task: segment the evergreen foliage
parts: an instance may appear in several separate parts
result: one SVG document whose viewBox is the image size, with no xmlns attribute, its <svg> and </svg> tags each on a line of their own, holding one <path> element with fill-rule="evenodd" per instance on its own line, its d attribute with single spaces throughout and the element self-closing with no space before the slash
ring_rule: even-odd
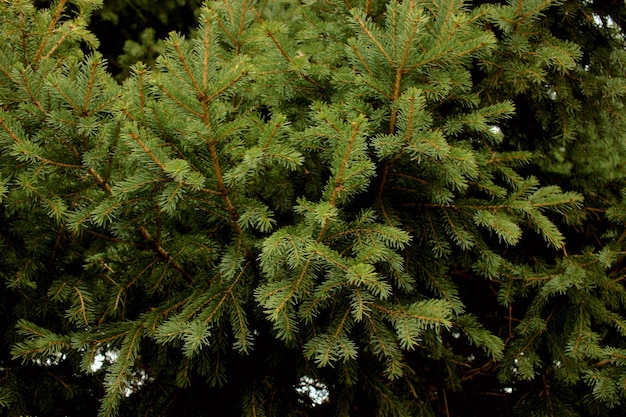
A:
<svg viewBox="0 0 626 417">
<path fill-rule="evenodd" d="M 87 24 L 103 3 L 98 0 L 57 0 L 47 8 L 28 0 L 0 1 L 0 168 L 0 274 L 5 289 L 0 293 L 0 411 L 3 415 L 438 416 L 518 415 L 617 416 L 626 397 L 626 288 L 626 102 L 626 5 L 619 2 L 525 0 L 490 2 L 452 0 L 388 1 L 354 0 L 280 1 L 226 0 L 210 2 L 197 10 L 198 24 L 191 36 L 171 32 L 153 63 L 134 63 L 121 83 L 111 75 Z"/>
</svg>

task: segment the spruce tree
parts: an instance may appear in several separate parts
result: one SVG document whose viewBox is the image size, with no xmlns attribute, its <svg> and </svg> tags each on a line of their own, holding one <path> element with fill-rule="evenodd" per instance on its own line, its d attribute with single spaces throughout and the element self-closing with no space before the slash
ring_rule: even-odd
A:
<svg viewBox="0 0 626 417">
<path fill-rule="evenodd" d="M 451 0 L 389 1 L 356 0 L 278 1 L 226 0 L 205 3 L 191 36 L 171 32 L 155 62 L 133 64 L 126 79 L 117 83 L 98 50 L 99 38 L 87 29 L 100 0 L 57 0 L 46 9 L 30 0 L 0 1 L 0 273 L 4 290 L 0 294 L 0 413 L 9 416 L 27 415 L 412 416 L 471 416 L 486 415 L 617 416 L 626 397 L 625 303 L 626 239 L 626 53 L 625 49 L 626 7 L 622 2 L 526 0 L 491 2 Z"/>
</svg>

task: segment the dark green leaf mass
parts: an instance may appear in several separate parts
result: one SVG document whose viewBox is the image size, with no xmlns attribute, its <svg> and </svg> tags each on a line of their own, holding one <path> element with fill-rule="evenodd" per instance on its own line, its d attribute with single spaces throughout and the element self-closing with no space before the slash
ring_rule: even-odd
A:
<svg viewBox="0 0 626 417">
<path fill-rule="evenodd" d="M 621 416 L 626 393 L 626 2 L 615 0 L 391 0 L 250 0 L 192 1 L 0 0 L 0 416 L 218 416 L 222 417 Z"/>
</svg>

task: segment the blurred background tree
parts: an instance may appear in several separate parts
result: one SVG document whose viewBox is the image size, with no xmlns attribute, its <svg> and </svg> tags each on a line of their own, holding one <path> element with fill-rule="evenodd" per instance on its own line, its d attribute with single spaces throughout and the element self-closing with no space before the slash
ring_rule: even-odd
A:
<svg viewBox="0 0 626 417">
<path fill-rule="evenodd" d="M 203 2 L 202 0 L 104 0 L 103 7 L 93 13 L 90 19 L 89 28 L 97 37 L 100 43 L 98 50 L 108 62 L 108 70 L 120 81 L 128 76 L 130 66 L 139 61 L 146 63 L 153 66 L 158 55 L 163 52 L 163 41 L 172 30 L 188 36 L 196 26 L 199 9 Z M 50 7 L 52 0 L 38 0 L 34 2 L 38 8 Z"/>
</svg>

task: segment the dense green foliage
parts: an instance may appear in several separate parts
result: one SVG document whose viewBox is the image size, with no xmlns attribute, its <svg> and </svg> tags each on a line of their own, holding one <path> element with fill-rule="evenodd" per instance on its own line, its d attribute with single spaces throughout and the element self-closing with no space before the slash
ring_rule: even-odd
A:
<svg viewBox="0 0 626 417">
<path fill-rule="evenodd" d="M 173 33 L 163 42 L 147 32 L 135 55 L 128 44 L 122 66 L 145 54 L 146 44 L 158 45 L 154 62 L 135 64 L 114 79 L 99 51 L 99 39 L 87 29 L 101 3 L 96 0 L 58 0 L 46 8 L 29 0 L 0 1 L 0 274 L 4 291 L 0 292 L 0 414 L 10 416 L 26 415 L 413 416 L 616 416 L 626 398 L 626 288 L 626 54 L 625 50 L 626 6 L 623 2 L 524 0 L 506 2 L 325 0 L 297 1 L 222 0 L 197 8 L 198 26 L 189 37 Z M 111 1 L 109 19 L 125 13 Z M 307 394 L 314 386 L 324 393 L 317 397 Z"/>
</svg>

